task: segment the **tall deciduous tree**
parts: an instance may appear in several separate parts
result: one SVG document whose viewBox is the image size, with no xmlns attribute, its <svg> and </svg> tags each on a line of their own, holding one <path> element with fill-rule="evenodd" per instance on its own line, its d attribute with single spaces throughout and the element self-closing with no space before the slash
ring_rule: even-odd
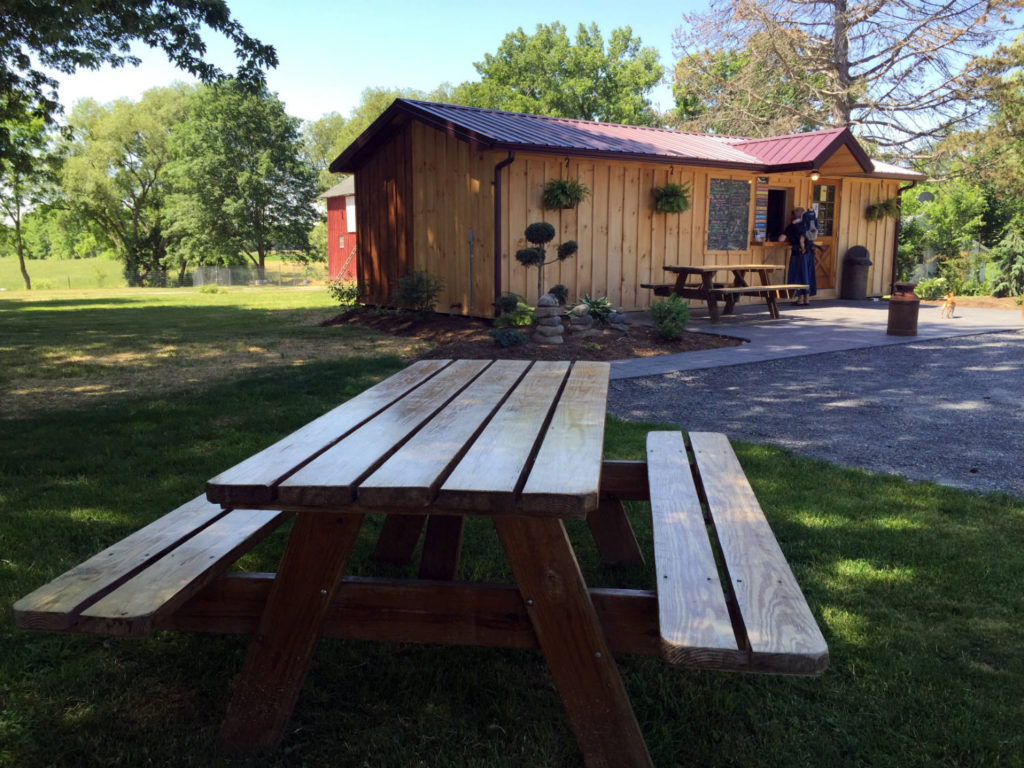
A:
<svg viewBox="0 0 1024 768">
<path fill-rule="evenodd" d="M 505 37 L 495 54 L 485 54 L 484 60 L 474 65 L 481 77 L 480 82 L 462 84 L 452 94 L 453 101 L 482 107 L 543 115 L 641 125 L 655 124 L 659 119 L 648 98 L 651 91 L 664 75 L 657 51 L 651 47 L 645 47 L 628 26 L 613 30 L 607 46 L 596 24 L 579 25 L 575 41 L 571 41 L 565 27 L 559 21 L 548 25 L 538 25 L 534 34 L 528 35 L 520 28 Z"/>
<path fill-rule="evenodd" d="M 743 50 L 705 50 L 683 56 L 675 65 L 673 91 L 677 109 L 667 117 L 681 130 L 755 137 L 768 137 L 811 130 L 829 121 L 828 109 L 819 97 L 826 80 L 824 75 L 811 72 L 783 57 L 794 53 L 777 45 L 774 39 L 764 33 L 750 36 Z"/>
<path fill-rule="evenodd" d="M 69 146 L 62 177 L 63 192 L 71 204 L 105 233 L 124 263 L 125 273 L 130 285 L 139 285 L 161 280 L 169 242 L 165 208 L 168 190 L 167 169 L 173 158 L 169 144 L 170 131 L 187 116 L 189 100 L 194 96 L 194 87 L 179 85 L 148 90 L 138 102 L 120 100 L 103 106 L 92 100 L 82 100 L 72 111 L 69 122 L 74 138 Z"/>
<path fill-rule="evenodd" d="M 14 151 L 8 162 L 0 168 L 0 213 L 10 224 L 13 240 L 26 290 L 31 290 L 31 279 L 26 266 L 26 246 L 23 227 L 25 215 L 52 194 L 54 189 L 58 159 L 43 119 L 23 114 L 20 119 L 9 119 L 2 124 L 7 138 Z"/>
<path fill-rule="evenodd" d="M 9 132 L 2 127 L 5 120 L 31 109 L 35 115 L 50 123 L 58 109 L 56 80 L 39 67 L 47 67 L 69 75 L 81 68 L 96 69 L 106 64 L 116 67 L 139 64 L 130 47 L 135 42 L 164 51 L 172 63 L 208 83 L 220 79 L 224 74 L 204 58 L 207 49 L 201 35 L 204 28 L 220 33 L 232 42 L 239 61 L 236 77 L 243 82 L 263 84 L 263 70 L 278 65 L 274 49 L 247 35 L 241 25 L 232 18 L 225 0 L 101 0 L 97 2 L 38 2 L 34 0 L 5 0 L 0 28 L 0 166 L 11 151 Z"/>
<path fill-rule="evenodd" d="M 755 64 L 766 74 L 775 65 L 781 70 L 773 74 L 798 82 L 806 71 L 825 77 L 822 83 L 814 83 L 807 110 L 791 105 L 809 124 L 824 124 L 817 112 L 819 103 L 827 109 L 829 126 L 854 126 L 862 138 L 892 153 L 920 150 L 920 140 L 941 136 L 978 118 L 985 108 L 972 89 L 976 81 L 978 56 L 997 40 L 1009 24 L 1008 11 L 1024 6 L 1024 0 L 947 0 L 940 2 L 905 0 L 711 0 L 708 12 L 683 14 L 684 24 L 676 30 L 676 53 L 698 63 L 703 50 L 744 51 L 750 38 L 758 36 L 769 42 L 770 57 Z M 766 102 L 765 91 L 754 82 L 742 90 L 742 99 Z M 700 71 L 717 88 L 722 80 L 710 66 Z M 716 104 L 715 109 L 729 110 L 730 104 Z"/>
<path fill-rule="evenodd" d="M 174 172 L 177 188 L 173 209 L 175 221 L 173 231 L 181 236 L 181 246 L 193 254 L 211 254 L 231 260 L 244 255 L 264 274 L 266 257 L 274 248 L 309 250 L 308 234 L 318 217 L 314 204 L 317 188 L 317 173 L 301 158 L 300 121 L 286 114 L 283 103 L 272 93 L 252 93 L 231 82 L 203 88 L 193 102 L 188 120 L 175 131 L 174 146 L 177 159 Z"/>
</svg>

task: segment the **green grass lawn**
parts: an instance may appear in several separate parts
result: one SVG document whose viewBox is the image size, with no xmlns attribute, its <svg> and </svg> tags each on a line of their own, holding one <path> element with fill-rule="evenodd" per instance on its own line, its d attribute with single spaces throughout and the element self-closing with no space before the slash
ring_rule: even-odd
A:
<svg viewBox="0 0 1024 768">
<path fill-rule="evenodd" d="M 552 766 L 579 766 L 579 755 L 539 652 L 333 641 L 321 643 L 280 751 L 255 762 L 216 757 L 212 743 L 246 650 L 244 638 L 161 633 L 141 641 L 27 633 L 12 628 L 11 602 L 200 492 L 207 479 L 405 365 L 414 349 L 370 332 L 316 324 L 334 311 L 323 291 L 272 290 L 223 293 L 116 291 L 0 298 L 0 707 L 0 766 Z M 738 454 L 829 643 L 832 666 L 819 678 L 782 678 L 668 668 L 652 658 L 621 657 L 619 668 L 657 766 L 994 766 L 1024 766 L 1024 500 L 1003 495 L 979 495 L 811 462 L 775 448 L 738 444 Z M 496 537 L 485 519 L 468 525 L 460 578 L 508 579 Z M 651 586 L 650 570 L 602 568 L 584 526 L 568 526 L 591 585 Z M 605 449 L 609 458 L 640 458 L 648 425 L 611 421 Z M 354 573 L 403 575 L 368 558 L 380 520 L 369 519 L 353 559 Z M 285 538 L 279 531 L 241 561 L 246 569 L 274 570 Z M 629 511 L 651 562 L 648 508 L 638 502 Z"/>
</svg>

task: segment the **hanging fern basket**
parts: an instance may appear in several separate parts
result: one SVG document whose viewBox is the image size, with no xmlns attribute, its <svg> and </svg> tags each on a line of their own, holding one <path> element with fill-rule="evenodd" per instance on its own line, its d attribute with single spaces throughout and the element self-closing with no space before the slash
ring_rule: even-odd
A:
<svg viewBox="0 0 1024 768">
<path fill-rule="evenodd" d="M 868 205 L 865 211 L 865 218 L 869 221 L 879 221 L 885 218 L 899 219 L 900 211 L 899 200 L 895 196 L 882 201 Z"/>
<path fill-rule="evenodd" d="M 670 182 L 663 186 L 652 189 L 653 201 L 653 207 L 655 211 L 667 213 L 682 213 L 690 209 L 690 190 L 688 182 L 681 185 Z"/>
<path fill-rule="evenodd" d="M 590 190 L 578 179 L 557 179 L 549 181 L 545 186 L 543 193 L 543 204 L 545 209 L 552 210 L 574 208 L 589 196 Z"/>
</svg>

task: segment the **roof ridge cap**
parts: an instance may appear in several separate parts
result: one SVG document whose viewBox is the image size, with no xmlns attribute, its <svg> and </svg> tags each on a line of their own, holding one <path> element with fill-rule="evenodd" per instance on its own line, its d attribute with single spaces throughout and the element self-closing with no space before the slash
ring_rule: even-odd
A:
<svg viewBox="0 0 1024 768">
<path fill-rule="evenodd" d="M 546 121 L 576 123 L 661 132 L 683 135 L 707 136 L 710 134 L 691 134 L 673 129 L 654 126 L 645 126 L 620 123 L 587 120 L 557 116 L 540 115 L 531 113 L 517 112 L 480 107 L 439 102 L 400 98 L 396 100 L 413 104 L 482 112 L 499 115 L 509 115 L 536 119 Z"/>
</svg>

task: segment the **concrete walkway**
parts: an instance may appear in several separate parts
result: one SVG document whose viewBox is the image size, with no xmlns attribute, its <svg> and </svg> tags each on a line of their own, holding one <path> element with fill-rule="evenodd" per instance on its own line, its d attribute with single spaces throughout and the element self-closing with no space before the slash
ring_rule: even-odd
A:
<svg viewBox="0 0 1024 768">
<path fill-rule="evenodd" d="M 771 320 L 763 304 L 739 307 L 733 315 L 723 317 L 719 324 L 710 324 L 706 310 L 696 309 L 687 330 L 737 337 L 749 342 L 739 346 L 653 357 L 614 361 L 611 365 L 612 380 L 652 376 L 679 371 L 697 370 L 840 351 L 1024 329 L 1021 311 L 971 308 L 957 308 L 953 319 L 941 319 L 939 306 L 921 305 L 916 337 L 891 336 L 886 333 L 888 318 L 888 302 L 878 300 L 858 301 L 825 300 L 812 303 L 807 307 L 796 307 L 784 302 L 780 304 L 780 320 Z M 650 323 L 646 313 L 628 313 L 634 322 Z"/>
</svg>

